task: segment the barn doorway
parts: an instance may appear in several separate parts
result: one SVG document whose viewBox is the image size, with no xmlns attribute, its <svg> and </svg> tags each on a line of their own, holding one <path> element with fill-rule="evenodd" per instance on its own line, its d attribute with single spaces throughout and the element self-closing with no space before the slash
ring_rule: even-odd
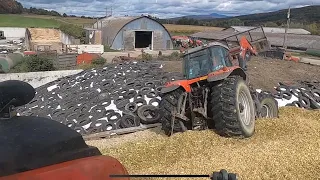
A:
<svg viewBox="0 0 320 180">
<path fill-rule="evenodd" d="M 146 48 L 150 46 L 151 50 L 152 48 L 152 31 L 135 31 L 135 48 Z"/>
</svg>

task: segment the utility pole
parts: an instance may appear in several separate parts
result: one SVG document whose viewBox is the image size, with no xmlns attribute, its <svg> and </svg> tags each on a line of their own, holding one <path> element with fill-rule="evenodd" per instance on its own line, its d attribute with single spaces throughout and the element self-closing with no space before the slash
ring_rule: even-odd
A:
<svg viewBox="0 0 320 180">
<path fill-rule="evenodd" d="M 99 23 L 99 18 L 97 16 L 96 21 L 97 25 L 96 29 L 99 29 L 98 25 Z M 93 26 L 93 28 L 94 28 L 94 27 Z"/>
<path fill-rule="evenodd" d="M 286 42 L 287 40 L 287 32 L 289 28 L 290 22 L 290 5 L 288 10 L 287 17 L 287 26 L 285 30 L 285 33 L 283 45 L 284 50 L 288 49 L 287 48 Z"/>
<path fill-rule="evenodd" d="M 113 11 L 112 13 L 113 7 L 111 5 L 111 15 L 109 16 L 113 16 L 112 15 Z"/>
</svg>

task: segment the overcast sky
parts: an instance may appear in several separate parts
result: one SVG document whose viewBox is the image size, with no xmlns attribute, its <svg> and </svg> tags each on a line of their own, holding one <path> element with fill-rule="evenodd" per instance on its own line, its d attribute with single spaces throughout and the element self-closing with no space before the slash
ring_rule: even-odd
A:
<svg viewBox="0 0 320 180">
<path fill-rule="evenodd" d="M 231 16 L 255 13 L 268 12 L 288 8 L 289 6 L 294 7 L 301 7 L 309 5 L 320 5 L 320 0 L 230 0 L 232 1 L 224 0 L 92 0 L 94 1 L 86 0 L 17 0 L 20 2 L 26 7 L 34 7 L 57 11 L 60 13 L 66 13 L 69 15 L 102 16 L 106 15 L 106 8 L 109 8 L 108 13 L 113 6 L 113 15 L 135 15 L 148 14 L 156 16 L 160 18 L 165 18 L 176 17 L 186 15 L 205 15 L 213 13 L 217 13 Z"/>
</svg>

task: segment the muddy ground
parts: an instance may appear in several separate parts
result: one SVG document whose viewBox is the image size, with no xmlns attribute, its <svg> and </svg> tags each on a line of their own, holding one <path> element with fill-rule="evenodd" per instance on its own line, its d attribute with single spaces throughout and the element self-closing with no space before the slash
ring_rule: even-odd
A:
<svg viewBox="0 0 320 180">
<path fill-rule="evenodd" d="M 312 81 L 313 80 L 320 80 L 320 66 L 311 65 L 302 63 L 296 63 L 291 61 L 277 60 L 268 58 L 258 57 L 252 57 L 251 61 L 248 62 L 248 72 L 250 80 L 250 84 L 255 88 L 270 91 L 272 91 L 278 82 L 290 81 L 289 82 L 293 81 L 294 82 L 298 80 Z M 178 72 L 182 72 L 182 61 L 165 61 L 164 70 L 169 71 Z"/>
</svg>

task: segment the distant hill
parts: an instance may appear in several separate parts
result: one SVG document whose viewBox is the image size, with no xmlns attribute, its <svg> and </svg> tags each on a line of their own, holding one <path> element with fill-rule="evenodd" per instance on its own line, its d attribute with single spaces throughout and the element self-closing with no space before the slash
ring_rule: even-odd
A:
<svg viewBox="0 0 320 180">
<path fill-rule="evenodd" d="M 266 13 L 252 14 L 239 16 L 233 17 L 239 19 L 243 21 L 246 25 L 252 25 L 256 24 L 269 22 L 280 23 L 284 23 L 287 19 L 287 13 L 288 9 L 284 9 L 282 10 Z M 295 8 L 291 9 L 291 15 L 290 17 L 292 22 L 301 23 L 320 22 L 320 5 L 315 5 L 317 6 L 308 6 L 299 8 Z"/>
<path fill-rule="evenodd" d="M 261 26 L 259 25 L 270 27 L 282 27 L 286 25 L 287 17 L 287 13 L 288 9 L 283 9 L 278 11 L 263 13 L 253 14 L 230 17 L 210 18 L 212 19 L 202 18 L 188 18 L 184 17 L 176 18 L 178 20 L 162 20 L 162 22 L 167 23 L 187 25 L 191 25 L 210 26 L 227 28 L 231 26 Z M 293 28 L 303 28 L 309 31 L 313 34 L 320 34 L 320 5 L 315 5 L 313 6 L 307 6 L 299 8 L 292 8 L 291 11 L 291 17 L 290 15 L 291 20 L 290 27 Z"/>
<path fill-rule="evenodd" d="M 211 13 L 213 14 L 205 15 L 191 15 L 179 17 L 174 18 L 170 18 L 167 20 L 177 21 L 183 18 L 193 19 L 200 20 L 212 19 L 221 18 L 226 18 L 230 16 L 223 15 L 216 13 Z"/>
<path fill-rule="evenodd" d="M 225 22 L 232 19 L 238 19 L 242 21 L 244 26 L 250 26 L 263 24 L 269 22 L 277 23 L 279 25 L 286 22 L 287 18 L 287 13 L 288 9 L 283 9 L 276 11 L 272 12 L 252 14 L 237 16 L 229 17 L 224 15 L 216 14 L 218 13 L 213 13 L 209 15 L 193 15 L 185 16 L 174 18 L 167 19 L 165 20 L 170 20 L 172 22 L 179 21 L 177 20 L 184 19 L 191 19 L 198 20 L 206 22 L 211 22 L 215 24 L 221 24 L 221 22 Z M 292 8 L 291 11 L 291 21 L 295 23 L 307 23 L 320 22 L 320 5 L 316 5 L 312 6 L 308 6 L 299 8 Z M 204 23 L 200 23 L 198 24 L 202 24 Z"/>
<path fill-rule="evenodd" d="M 287 13 L 288 9 L 284 9 L 276 11 L 264 13 L 252 14 L 223 18 L 207 20 L 205 22 L 209 22 L 214 26 L 226 27 L 230 26 L 230 23 L 226 23 L 232 21 L 237 23 L 239 24 L 233 24 L 236 25 L 253 26 L 269 24 L 273 24 L 276 26 L 281 26 L 281 25 L 286 23 L 287 19 Z M 320 23 L 320 5 L 317 5 L 313 6 L 309 6 L 298 8 L 292 8 L 291 10 L 291 14 L 290 16 L 292 25 L 293 24 L 303 24 Z"/>
</svg>

